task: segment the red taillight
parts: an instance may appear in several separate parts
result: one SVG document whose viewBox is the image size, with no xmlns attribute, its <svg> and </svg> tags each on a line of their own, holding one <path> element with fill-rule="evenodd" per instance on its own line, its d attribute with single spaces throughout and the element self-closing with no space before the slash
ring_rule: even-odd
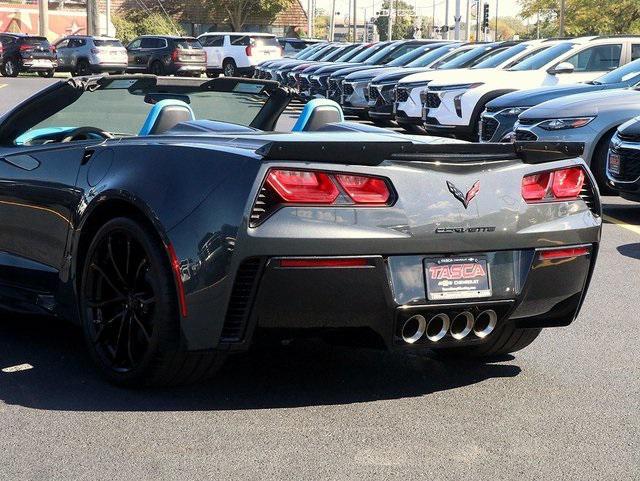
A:
<svg viewBox="0 0 640 481">
<path fill-rule="evenodd" d="M 174 49 L 171 55 L 171 58 L 173 62 L 177 62 L 179 58 L 179 53 L 180 55 L 179 49 Z"/>
<path fill-rule="evenodd" d="M 315 204 L 332 204 L 339 195 L 339 191 L 331 179 L 327 174 L 319 172 L 274 169 L 270 171 L 267 177 L 267 184 L 273 188 L 283 201 L 292 203 Z"/>
<path fill-rule="evenodd" d="M 56 47 L 52 45 L 49 48 L 50 52 L 55 54 L 57 51 Z"/>
<path fill-rule="evenodd" d="M 32 46 L 24 44 L 19 47 L 20 52 L 21 51 L 25 51 L 32 50 Z"/>
<path fill-rule="evenodd" d="M 534 202 L 577 199 L 584 185 L 585 179 L 585 175 L 584 170 L 580 167 L 573 167 L 530 175 L 523 177 L 521 189 L 523 199 L 527 202 Z"/>
<path fill-rule="evenodd" d="M 571 248 L 563 248 L 544 250 L 539 252 L 539 256 L 540 260 L 545 260 L 560 259 L 571 258 L 581 256 L 588 255 L 590 251 L 588 247 L 573 247 Z"/>
<path fill-rule="evenodd" d="M 278 262 L 281 268 L 329 268 L 352 267 L 364 267 L 370 265 L 368 259 L 364 258 L 294 258 L 290 259 L 282 259 Z"/>
<path fill-rule="evenodd" d="M 578 167 L 573 168 L 563 169 L 554 172 L 552 188 L 553 195 L 557 198 L 577 198 L 584 184 L 584 179 L 585 175 L 583 170 Z"/>
<path fill-rule="evenodd" d="M 246 47 L 245 51 L 247 56 L 252 56 L 252 45 L 251 47 L 250 45 Z"/>
<path fill-rule="evenodd" d="M 354 175 L 340 174 L 335 177 L 345 191 L 356 203 L 371 204 L 386 204 L 390 197 L 390 193 L 386 183 L 383 179 Z"/>
</svg>

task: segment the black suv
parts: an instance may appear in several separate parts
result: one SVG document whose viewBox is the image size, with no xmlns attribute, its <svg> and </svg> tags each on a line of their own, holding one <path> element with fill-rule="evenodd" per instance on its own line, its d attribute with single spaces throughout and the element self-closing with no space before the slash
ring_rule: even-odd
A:
<svg viewBox="0 0 640 481">
<path fill-rule="evenodd" d="M 206 72 L 206 53 L 197 39 L 190 37 L 162 36 L 142 36 L 135 39 L 127 46 L 128 60 L 127 70 L 133 72 L 145 72 L 157 75 L 168 75 L 199 76 Z"/>
<path fill-rule="evenodd" d="M 43 77 L 52 77 L 55 71 L 57 64 L 55 48 L 51 46 L 45 37 L 26 35 L 27 34 L 0 33 L 0 43 L 2 47 L 0 50 L 0 73 L 5 76 L 10 77 L 15 77 L 21 72 L 36 72 Z"/>
</svg>

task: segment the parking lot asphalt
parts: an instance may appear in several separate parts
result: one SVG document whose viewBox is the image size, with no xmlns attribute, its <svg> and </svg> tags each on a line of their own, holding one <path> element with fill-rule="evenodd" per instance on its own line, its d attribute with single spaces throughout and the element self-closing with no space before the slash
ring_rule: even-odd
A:
<svg viewBox="0 0 640 481">
<path fill-rule="evenodd" d="M 231 360 L 217 379 L 208 384 L 169 390 L 123 390 L 107 384 L 92 367 L 79 332 L 62 321 L 6 317 L 0 320 L 0 480 L 111 479 L 221 480 L 225 479 L 366 480 L 485 480 L 640 480 L 640 331 L 638 321 L 640 274 L 640 206 L 611 196 L 603 200 L 606 218 L 599 258 L 588 296 L 578 319 L 568 328 L 548 329 L 527 349 L 491 363 L 445 363 L 425 355 L 394 354 L 327 346 L 309 341 L 293 343 L 270 351 L 257 351 Z M 50 79 L 0 79 L 0 112 Z"/>
</svg>

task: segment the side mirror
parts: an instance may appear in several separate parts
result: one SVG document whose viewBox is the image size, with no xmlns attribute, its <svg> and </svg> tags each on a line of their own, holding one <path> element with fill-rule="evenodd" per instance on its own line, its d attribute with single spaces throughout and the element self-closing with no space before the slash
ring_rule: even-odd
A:
<svg viewBox="0 0 640 481">
<path fill-rule="evenodd" d="M 561 62 L 554 67 L 547 72 L 553 75 L 560 74 L 568 74 L 573 73 L 575 69 L 574 65 L 568 62 Z"/>
</svg>

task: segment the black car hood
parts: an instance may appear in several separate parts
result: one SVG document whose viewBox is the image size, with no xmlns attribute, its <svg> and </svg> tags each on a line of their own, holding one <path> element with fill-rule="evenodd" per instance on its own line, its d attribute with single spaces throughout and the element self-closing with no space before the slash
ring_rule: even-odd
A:
<svg viewBox="0 0 640 481">
<path fill-rule="evenodd" d="M 424 67 L 420 67 L 406 68 L 406 67 L 399 70 L 395 69 L 386 71 L 384 71 L 372 79 L 372 83 L 384 83 L 389 82 L 398 81 L 406 76 L 416 73 L 427 71 L 430 69 Z"/>
<path fill-rule="evenodd" d="M 570 95 L 595 91 L 612 89 L 626 87 L 626 84 L 618 83 L 604 85 L 600 84 L 577 83 L 550 87 L 543 87 L 512 92 L 501 96 L 487 104 L 487 108 L 493 111 L 511 107 L 527 107 L 534 106 L 546 101 Z"/>
<path fill-rule="evenodd" d="M 625 140 L 629 141 L 640 142 L 640 116 L 639 116 L 632 119 L 621 125 L 618 129 L 618 133 L 619 137 Z"/>
</svg>

